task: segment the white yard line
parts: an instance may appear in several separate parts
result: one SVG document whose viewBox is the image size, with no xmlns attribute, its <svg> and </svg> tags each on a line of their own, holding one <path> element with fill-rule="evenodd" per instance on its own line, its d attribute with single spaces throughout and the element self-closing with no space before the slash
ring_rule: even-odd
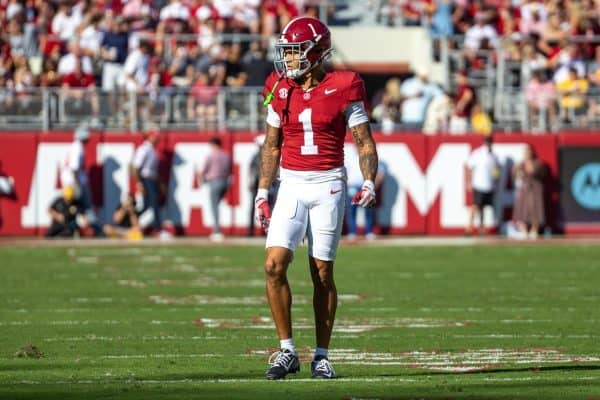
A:
<svg viewBox="0 0 600 400">
<path fill-rule="evenodd" d="M 281 384 L 289 384 L 310 382 L 315 383 L 314 379 L 308 378 L 290 378 L 276 383 L 268 381 L 263 377 L 256 378 L 248 378 L 194 379 L 164 380 L 150 379 L 146 380 L 142 379 L 122 379 L 124 380 L 112 379 L 72 380 L 43 381 L 39 380 L 26 380 L 4 381 L 3 385 L 27 385 L 31 386 L 42 385 L 98 385 L 121 384 L 158 385 L 170 385 L 189 384 L 196 385 L 230 383 L 238 384 L 249 383 L 265 383 L 266 385 Z M 505 378 L 493 377 L 483 377 L 482 380 L 490 382 L 522 382 L 526 381 L 535 382 L 569 382 L 592 381 L 600 381 L 600 376 L 591 376 L 563 377 L 558 378 L 554 376 L 534 376 L 530 377 L 509 377 Z M 398 383 L 419 383 L 432 381 L 430 377 L 414 378 L 388 377 L 341 377 L 327 382 L 329 384 L 342 384 L 350 382 L 363 383 L 379 382 Z M 468 383 L 460 382 L 464 385 L 468 387 Z M 479 378 L 479 376 L 474 375 L 469 376 Z"/>
</svg>

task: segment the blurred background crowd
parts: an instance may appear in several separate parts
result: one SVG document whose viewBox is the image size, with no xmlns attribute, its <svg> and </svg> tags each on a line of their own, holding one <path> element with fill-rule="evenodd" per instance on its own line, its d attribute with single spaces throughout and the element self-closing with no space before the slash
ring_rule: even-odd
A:
<svg viewBox="0 0 600 400">
<path fill-rule="evenodd" d="M 79 123 L 85 117 L 93 127 L 109 128 L 128 127 L 133 130 L 142 128 L 141 121 L 153 119 L 160 124 L 179 121 L 194 129 L 221 130 L 226 120 L 227 128 L 261 129 L 261 87 L 267 74 L 272 70 L 270 49 L 277 32 L 294 16 L 311 15 L 326 20 L 332 26 L 359 26 L 367 24 L 396 27 L 419 27 L 428 30 L 432 60 L 444 64 L 442 78 L 432 79 L 430 65 L 415 64 L 401 74 L 393 70 L 372 82 L 366 77 L 372 120 L 385 133 L 409 131 L 464 133 L 473 132 L 487 134 L 497 129 L 537 132 L 593 128 L 600 122 L 600 0 L 376 0 L 323 2 L 310 0 L 0 0 L 0 121 L 28 124 L 33 116 L 40 117 L 45 128 L 65 122 Z"/>
</svg>

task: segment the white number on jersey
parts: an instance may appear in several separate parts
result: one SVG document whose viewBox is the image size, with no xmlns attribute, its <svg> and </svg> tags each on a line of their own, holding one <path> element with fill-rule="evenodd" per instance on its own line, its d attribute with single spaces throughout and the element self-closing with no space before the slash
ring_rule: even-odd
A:
<svg viewBox="0 0 600 400">
<path fill-rule="evenodd" d="M 318 146 L 314 145 L 314 134 L 311 121 L 312 109 L 308 108 L 299 113 L 298 120 L 302 123 L 304 134 L 304 145 L 301 146 L 301 155 L 314 155 L 318 154 Z"/>
</svg>

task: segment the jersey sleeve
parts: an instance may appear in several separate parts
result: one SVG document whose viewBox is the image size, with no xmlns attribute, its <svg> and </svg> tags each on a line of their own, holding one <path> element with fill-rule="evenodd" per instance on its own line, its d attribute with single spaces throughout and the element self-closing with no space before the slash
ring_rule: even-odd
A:
<svg viewBox="0 0 600 400">
<path fill-rule="evenodd" d="M 357 102 L 366 102 L 366 92 L 364 82 L 360 76 L 356 73 L 352 73 L 352 76 L 347 90 L 346 99 L 346 107 L 351 104 Z"/>
</svg>

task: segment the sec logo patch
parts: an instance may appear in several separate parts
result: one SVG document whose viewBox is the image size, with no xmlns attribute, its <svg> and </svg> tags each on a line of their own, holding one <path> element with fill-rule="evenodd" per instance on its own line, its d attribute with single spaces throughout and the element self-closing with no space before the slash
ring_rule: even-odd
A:
<svg viewBox="0 0 600 400">
<path fill-rule="evenodd" d="M 286 99 L 288 96 L 288 90 L 287 88 L 284 88 L 280 89 L 278 93 L 279 93 L 279 97 L 282 99 Z"/>
</svg>

